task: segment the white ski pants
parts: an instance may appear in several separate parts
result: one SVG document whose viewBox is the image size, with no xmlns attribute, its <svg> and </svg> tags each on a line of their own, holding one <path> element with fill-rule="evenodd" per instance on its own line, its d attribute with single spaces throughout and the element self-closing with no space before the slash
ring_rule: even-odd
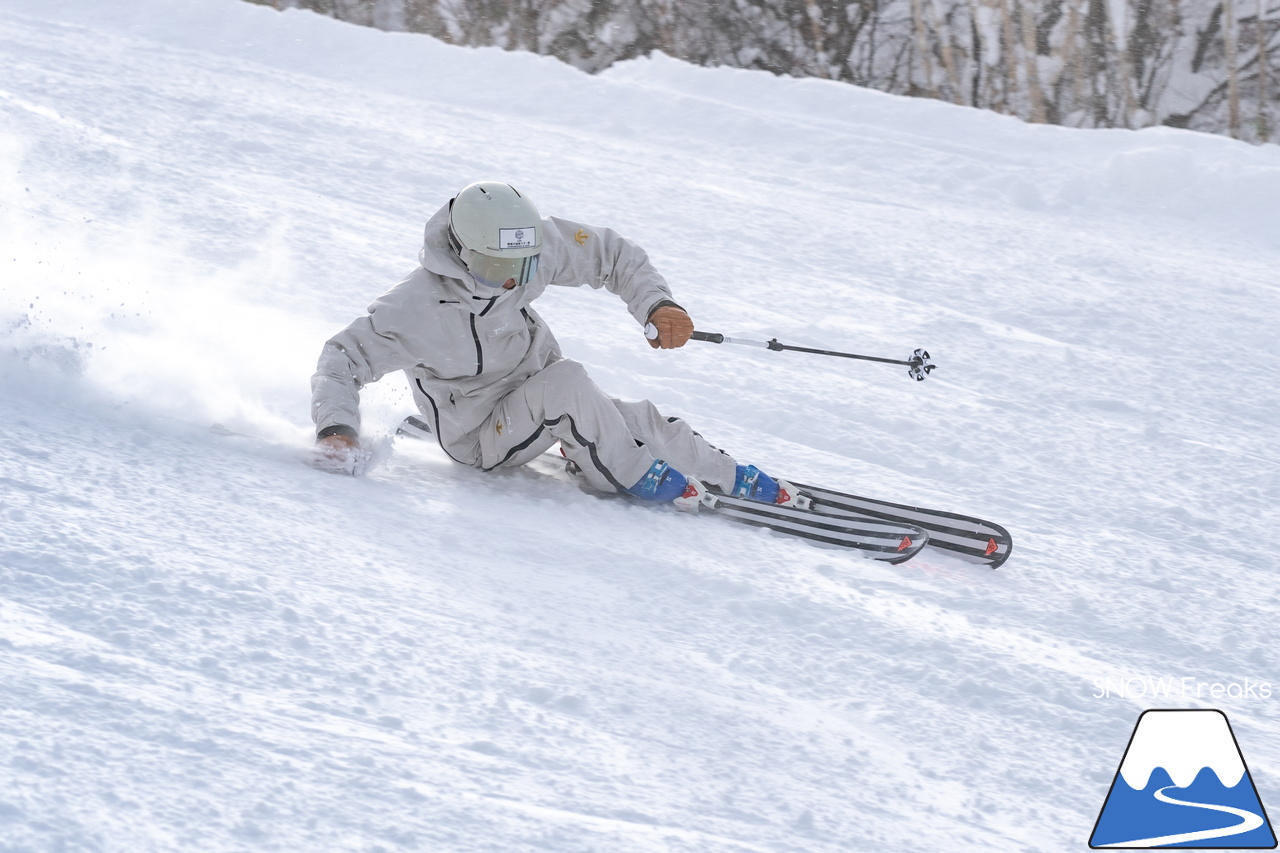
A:
<svg viewBox="0 0 1280 853">
<path fill-rule="evenodd" d="M 680 419 L 664 417 L 650 401 L 627 402 L 606 395 L 589 377 L 581 364 L 565 358 L 544 368 L 516 390 L 504 397 L 480 430 L 480 467 L 487 469 L 523 465 L 560 442 L 567 457 L 578 465 L 590 484 L 604 491 L 624 490 L 638 482 L 658 458 L 685 474 L 725 489 L 732 488 L 737 466 L 733 458 L 709 444 Z"/>
</svg>

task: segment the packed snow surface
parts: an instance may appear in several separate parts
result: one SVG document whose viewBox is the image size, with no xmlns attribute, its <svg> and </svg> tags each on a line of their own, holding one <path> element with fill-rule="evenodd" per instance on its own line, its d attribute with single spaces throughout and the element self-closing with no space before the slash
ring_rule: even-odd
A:
<svg viewBox="0 0 1280 853">
<path fill-rule="evenodd" d="M 0 851 L 1072 851 L 1084 848 L 1139 713 L 1147 707 L 1221 708 L 1229 717 L 1263 802 L 1280 812 L 1280 531 L 1280 366 L 1280 149 L 1173 130 L 1074 131 L 824 82 L 645 58 L 592 78 L 548 58 L 456 47 L 230 0 L 0 0 L 0 778 Z M 414 266 L 424 220 L 465 183 L 490 177 L 512 181 L 549 213 L 615 228 L 646 247 L 702 330 L 899 358 L 925 346 L 940 367 L 921 384 L 896 367 L 708 344 L 654 352 L 616 298 L 590 289 L 557 289 L 538 303 L 566 350 L 618 397 L 649 398 L 740 458 L 781 476 L 996 519 L 1014 534 L 1014 555 L 998 572 L 937 555 L 895 567 L 745 527 L 592 496 L 533 470 L 488 475 L 452 464 L 431 444 L 388 438 L 412 404 L 399 376 L 365 391 L 366 435 L 387 457 L 364 478 L 335 477 L 309 468 L 308 380 L 323 341 Z"/>
</svg>

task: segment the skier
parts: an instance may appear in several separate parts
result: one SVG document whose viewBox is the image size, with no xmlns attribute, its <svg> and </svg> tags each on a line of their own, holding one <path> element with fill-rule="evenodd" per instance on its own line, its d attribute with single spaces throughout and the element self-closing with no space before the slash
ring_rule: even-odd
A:
<svg viewBox="0 0 1280 853">
<path fill-rule="evenodd" d="M 695 326 L 641 248 L 613 231 L 553 217 L 541 218 L 533 202 L 507 183 L 486 181 L 467 185 L 427 222 L 419 267 L 368 307 L 368 312 L 324 344 L 312 385 L 312 415 L 317 428 L 318 464 L 329 471 L 353 473 L 359 453 L 359 390 L 395 369 L 406 372 L 416 404 L 445 452 L 457 462 L 487 470 L 525 464 L 559 442 L 570 466 L 595 487 L 696 511 L 709 483 L 730 495 L 787 506 L 796 506 L 797 490 L 714 448 L 680 419 L 664 417 L 649 401 L 625 402 L 608 396 L 593 383 L 580 363 L 564 358 L 549 328 L 530 305 L 550 285 L 603 287 L 621 298 L 638 323 L 657 329 L 650 346 L 677 349 L 689 340 Z"/>
</svg>

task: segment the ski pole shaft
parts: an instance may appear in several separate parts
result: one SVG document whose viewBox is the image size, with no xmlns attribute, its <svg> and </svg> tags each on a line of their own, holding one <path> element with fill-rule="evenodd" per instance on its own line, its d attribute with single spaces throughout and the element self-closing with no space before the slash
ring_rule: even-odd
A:
<svg viewBox="0 0 1280 853">
<path fill-rule="evenodd" d="M 693 340 L 719 344 L 731 344 L 763 347 L 773 351 L 791 351 L 908 366 L 910 375 L 918 381 L 922 381 L 935 366 L 931 361 L 928 352 L 922 349 L 916 349 L 909 360 L 902 360 L 820 349 L 781 344 L 775 338 L 768 341 L 760 341 L 729 337 L 723 334 L 695 331 L 691 334 Z"/>
<path fill-rule="evenodd" d="M 792 351 L 863 360 L 885 363 L 911 366 L 915 361 L 893 359 L 835 351 L 781 344 L 775 338 L 768 341 L 759 341 L 731 338 L 718 333 L 706 333 L 694 331 L 691 339 L 715 343 L 723 343 L 758 346 L 763 347 L 776 351 Z"/>
</svg>

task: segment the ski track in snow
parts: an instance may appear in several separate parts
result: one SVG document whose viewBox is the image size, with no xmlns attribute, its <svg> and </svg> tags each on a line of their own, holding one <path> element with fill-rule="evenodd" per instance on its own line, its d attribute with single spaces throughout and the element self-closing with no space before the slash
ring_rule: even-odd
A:
<svg viewBox="0 0 1280 853">
<path fill-rule="evenodd" d="M 82 0 L 0 0 L 0 415 L 8 438 L 0 447 L 0 850 L 850 851 L 1075 850 L 1085 845 L 1136 716 L 1145 706 L 1206 706 L 1202 701 L 1094 698 L 1093 679 L 1137 675 L 1275 681 L 1279 383 L 1271 349 L 1280 309 L 1280 150 L 1177 131 L 1071 131 L 833 84 L 647 58 L 590 78 L 547 58 L 454 47 L 228 0 L 102 6 Z M 365 479 L 331 477 L 308 468 L 308 378 L 322 342 L 413 267 L 423 221 L 458 187 L 481 176 L 511 179 L 549 212 L 613 227 L 644 244 L 703 330 L 900 357 L 923 345 L 940 367 L 922 384 L 889 367 L 710 345 L 654 353 L 608 294 L 557 289 L 538 303 L 567 351 L 613 394 L 650 398 L 741 458 L 784 476 L 993 518 L 1014 533 L 1015 554 L 998 573 L 937 556 L 894 567 L 734 525 L 595 498 L 531 471 L 486 475 L 454 466 L 429 445 L 405 441 Z M 1280 799 L 1277 700 L 1224 698 L 1264 803 Z M 385 436 L 412 405 L 401 379 L 366 389 L 366 432 Z"/>
</svg>

